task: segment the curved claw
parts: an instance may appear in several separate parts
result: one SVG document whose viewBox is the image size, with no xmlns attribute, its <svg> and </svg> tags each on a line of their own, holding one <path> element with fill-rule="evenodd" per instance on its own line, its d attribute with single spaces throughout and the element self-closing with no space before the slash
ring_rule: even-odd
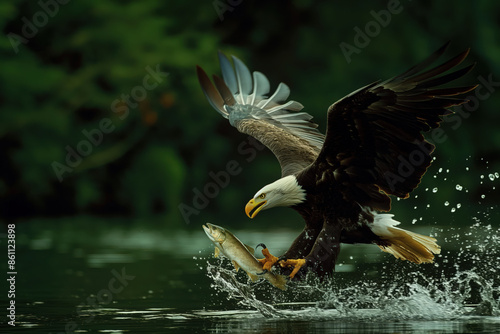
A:
<svg viewBox="0 0 500 334">
<path fill-rule="evenodd" d="M 262 247 L 264 249 L 268 248 L 267 247 L 264 243 L 259 243 L 255 248 L 256 251 L 259 247 Z"/>
<path fill-rule="evenodd" d="M 260 273 L 257 273 L 257 275 L 260 275 L 258 276 L 266 274 L 268 271 L 269 270 L 265 269 Z"/>
</svg>

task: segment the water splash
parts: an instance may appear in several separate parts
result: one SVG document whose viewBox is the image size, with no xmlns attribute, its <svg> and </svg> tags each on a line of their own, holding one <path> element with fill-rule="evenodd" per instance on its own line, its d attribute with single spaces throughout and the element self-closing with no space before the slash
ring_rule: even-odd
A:
<svg viewBox="0 0 500 334">
<path fill-rule="evenodd" d="M 451 226 L 441 229 L 435 229 L 433 236 L 438 238 L 442 247 L 442 253 L 436 257 L 434 265 L 416 265 L 386 257 L 383 263 L 374 264 L 369 273 L 366 268 L 367 264 L 349 264 L 355 272 L 339 270 L 331 279 L 320 281 L 311 275 L 301 282 L 289 281 L 287 292 L 283 292 L 262 281 L 252 284 L 242 272 L 237 274 L 226 259 L 214 264 L 207 260 L 207 274 L 212 282 L 212 287 L 220 294 L 246 308 L 258 310 L 264 317 L 295 319 L 325 318 L 332 319 L 383 319 L 396 321 L 403 320 L 449 320 L 479 316 L 500 317 L 500 229 L 490 214 L 498 209 L 497 205 L 485 207 L 482 203 L 490 192 L 483 187 L 477 203 L 483 205 L 477 213 L 469 227 L 461 228 Z M 452 210 L 451 216 L 464 215 L 461 211 L 470 210 L 470 196 L 467 191 L 473 187 L 464 181 L 459 183 L 449 179 L 450 189 L 456 189 L 461 197 L 443 199 L 440 203 Z M 496 172 L 480 176 L 481 184 L 486 178 L 493 191 L 500 178 L 500 174 Z M 424 188 L 430 196 L 439 196 L 438 187 Z M 412 225 L 423 217 L 409 221 Z M 441 168 L 437 174 L 444 173 Z"/>
<path fill-rule="evenodd" d="M 236 273 L 227 260 L 214 264 L 207 262 L 207 274 L 211 278 L 213 288 L 244 307 L 257 310 L 266 317 L 283 318 L 309 318 L 314 317 L 370 319 L 374 318 L 390 320 L 450 320 L 465 316 L 500 316 L 500 280 L 497 266 L 492 263 L 500 263 L 500 233 L 489 226 L 484 227 L 477 223 L 468 230 L 456 234 L 446 239 L 448 243 L 462 242 L 459 252 L 444 252 L 437 260 L 435 266 L 416 266 L 405 262 L 388 259 L 380 269 L 380 278 L 369 278 L 362 274 L 357 278 L 343 276 L 338 273 L 324 282 L 310 275 L 302 282 L 290 282 L 287 292 L 279 291 L 264 281 L 256 284 L 246 280 L 245 276 Z M 470 241 L 464 240 L 464 235 L 483 235 L 482 243 L 477 245 Z"/>
<path fill-rule="evenodd" d="M 240 282 L 236 277 L 234 270 L 228 269 L 221 266 L 213 265 L 207 262 L 207 274 L 213 280 L 212 287 L 218 291 L 227 293 L 229 298 L 238 300 L 238 303 L 244 306 L 257 309 L 260 313 L 266 317 L 282 317 L 283 315 L 271 305 L 258 299 L 254 291 L 255 287 L 253 284 L 246 282 Z"/>
</svg>

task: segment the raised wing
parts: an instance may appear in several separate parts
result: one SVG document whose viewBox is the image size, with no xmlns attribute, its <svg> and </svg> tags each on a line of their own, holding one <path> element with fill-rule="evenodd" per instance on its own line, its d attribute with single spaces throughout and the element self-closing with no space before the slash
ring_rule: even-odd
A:
<svg viewBox="0 0 500 334">
<path fill-rule="evenodd" d="M 315 161 L 320 151 L 324 141 L 324 135 L 317 130 L 317 124 L 311 122 L 312 116 L 304 112 L 299 111 L 304 107 L 296 101 L 286 101 L 290 93 L 290 89 L 284 83 L 280 83 L 276 91 L 269 97 L 265 96 L 270 92 L 270 84 L 265 75 L 256 71 L 252 75 L 246 66 L 237 58 L 233 56 L 234 68 L 226 56 L 219 51 L 219 59 L 222 71 L 223 79 L 215 75 L 213 77 L 215 87 L 201 67 L 197 67 L 197 73 L 199 81 L 205 95 L 212 106 L 235 127 L 241 132 L 252 136 L 269 148 L 277 158 L 281 166 L 283 176 L 297 173 Z"/>
<path fill-rule="evenodd" d="M 464 94 L 474 89 L 476 86 L 444 88 L 439 87 L 466 74 L 473 68 L 474 64 L 447 74 L 442 74 L 462 63 L 470 50 L 467 50 L 434 68 L 424 71 L 444 53 L 449 43 L 447 43 L 427 59 L 402 74 L 385 81 L 373 83 L 354 92 L 335 103 L 328 110 L 328 124 L 325 144 L 317 160 L 314 165 L 319 168 L 326 168 L 332 171 L 334 178 L 340 185 L 344 198 L 381 210 L 390 210 L 390 200 L 388 193 L 405 199 L 417 185 L 433 159 L 430 155 L 434 149 L 434 145 L 425 140 L 422 133 L 439 126 L 443 116 L 452 113 L 447 108 L 465 103 Z"/>
</svg>

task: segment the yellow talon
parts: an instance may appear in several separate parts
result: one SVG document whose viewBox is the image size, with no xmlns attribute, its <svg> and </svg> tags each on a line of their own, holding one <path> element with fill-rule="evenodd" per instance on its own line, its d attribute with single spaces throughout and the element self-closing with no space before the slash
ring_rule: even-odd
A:
<svg viewBox="0 0 500 334">
<path fill-rule="evenodd" d="M 284 260 L 280 261 L 280 265 L 283 267 L 295 267 L 289 276 L 291 280 L 297 273 L 301 268 L 301 267 L 305 265 L 306 261 L 305 259 L 287 259 L 289 260 Z"/>
<path fill-rule="evenodd" d="M 274 264 L 278 261 L 278 257 L 276 257 L 271 254 L 270 253 L 267 248 L 265 248 L 262 250 L 262 254 L 266 257 L 262 259 L 258 259 L 259 262 L 263 265 L 263 269 L 266 270 L 270 270 Z"/>
</svg>

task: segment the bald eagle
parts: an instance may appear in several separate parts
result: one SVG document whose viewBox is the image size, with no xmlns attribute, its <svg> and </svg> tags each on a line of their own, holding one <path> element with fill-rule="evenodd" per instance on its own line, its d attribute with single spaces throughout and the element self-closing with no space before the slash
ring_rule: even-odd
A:
<svg viewBox="0 0 500 334">
<path fill-rule="evenodd" d="M 425 140 L 423 133 L 439 126 L 443 116 L 450 114 L 449 108 L 467 102 L 463 95 L 477 86 L 451 87 L 440 87 L 468 73 L 474 64 L 456 70 L 468 54 L 467 50 L 435 67 L 428 69 L 447 50 L 449 42 L 422 62 L 399 75 L 384 81 L 377 81 L 360 88 L 334 103 L 328 108 L 326 136 L 319 132 L 309 113 L 301 112 L 303 105 L 295 101 L 287 101 L 291 89 L 281 82 L 274 93 L 270 95 L 270 84 L 265 75 L 257 71 L 251 73 L 242 61 L 233 56 L 234 68 L 226 56 L 219 51 L 222 78 L 214 74 L 213 84 L 203 69 L 197 66 L 197 75 L 203 91 L 210 104 L 239 131 L 254 137 L 272 151 L 280 163 L 282 175 L 280 179 L 260 189 L 244 208 L 248 217 L 253 218 L 261 211 L 279 206 L 294 208 L 305 220 L 305 228 L 282 257 L 277 258 L 264 249 L 264 268 L 278 267 L 292 277 L 312 271 L 323 277 L 333 272 L 341 243 L 373 243 L 397 258 L 418 263 L 431 263 L 440 250 L 434 238 L 398 228 L 392 214 L 382 213 L 390 210 L 390 195 L 405 199 L 416 188 L 431 162 L 434 145 Z"/>
</svg>

